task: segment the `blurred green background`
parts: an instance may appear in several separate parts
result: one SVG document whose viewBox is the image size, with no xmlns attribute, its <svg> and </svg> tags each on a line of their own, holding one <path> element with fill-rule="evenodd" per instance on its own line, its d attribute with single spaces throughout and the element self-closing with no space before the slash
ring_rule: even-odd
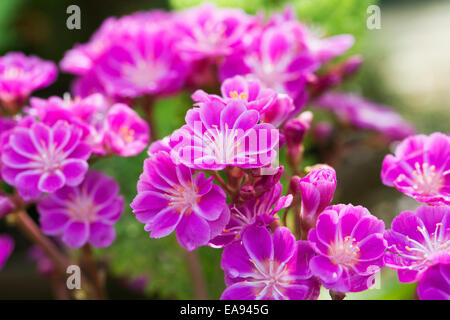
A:
<svg viewBox="0 0 450 320">
<path fill-rule="evenodd" d="M 356 37 L 356 44 L 349 54 L 361 54 L 365 61 L 360 73 L 341 89 L 361 94 L 370 99 L 390 106 L 416 125 L 418 132 L 429 133 L 436 131 L 449 133 L 450 113 L 450 44 L 448 32 L 450 28 L 450 1 L 378 1 L 381 11 L 381 30 L 367 30 L 367 6 L 377 1 L 353 0 L 289 0 L 301 20 L 322 35 L 350 33 Z M 86 42 L 105 18 L 154 8 L 180 9 L 202 2 L 197 0 L 120 0 L 98 1 L 48 0 L 0 0 L 0 55 L 10 51 L 20 51 L 58 62 L 74 44 Z M 193 298 L 193 286 L 185 252 L 178 244 L 174 236 L 158 240 L 150 240 L 127 206 L 117 226 L 118 238 L 111 248 L 96 253 L 109 264 L 111 272 L 108 278 L 108 290 L 110 298 Z M 389 149 L 377 150 L 360 145 L 344 157 L 337 168 L 338 186 L 334 202 L 360 204 L 385 221 L 388 228 L 393 217 L 401 211 L 415 208 L 417 204 L 394 189 L 383 186 L 379 178 L 382 159 Z M 52 298 L 51 289 L 47 281 L 37 274 L 35 265 L 25 256 L 29 243 L 0 221 L 0 232 L 11 232 L 17 241 L 15 252 L 0 275 L 0 298 Z M 113 158 L 100 161 L 94 165 L 117 179 L 128 204 L 136 194 L 136 183 L 145 157 L 144 153 L 134 158 Z M 158 130 L 161 136 L 169 134 L 183 122 L 185 112 L 191 105 L 188 92 L 158 102 L 156 112 Z M 362 293 L 348 295 L 352 299 L 408 299 L 413 296 L 414 286 L 398 283 L 395 273 L 384 269 L 376 288 Z M 197 251 L 209 298 L 218 298 L 224 288 L 223 274 L 219 266 L 221 251 L 208 248 L 201 248 Z M 270 11 L 282 8 L 288 1 L 276 0 L 216 0 L 220 6 L 241 7 L 251 13 L 264 9 Z M 50 87 L 37 92 L 37 96 L 61 95 L 68 90 L 73 76 L 61 73 L 57 81 Z M 134 293 L 126 288 L 119 279 L 124 276 L 132 277 L 145 274 L 150 279 L 143 295 Z M 75 3 L 81 7 L 81 30 L 67 30 L 66 25 L 66 7 Z M 318 160 L 313 150 L 306 149 L 306 158 Z M 328 299 L 328 294 L 324 292 L 320 298 Z"/>
</svg>

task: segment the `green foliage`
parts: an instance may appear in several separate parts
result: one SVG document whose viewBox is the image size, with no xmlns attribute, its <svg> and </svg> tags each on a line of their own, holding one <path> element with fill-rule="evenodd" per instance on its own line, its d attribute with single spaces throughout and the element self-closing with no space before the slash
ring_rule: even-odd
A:
<svg viewBox="0 0 450 320">
<path fill-rule="evenodd" d="M 14 41 L 16 37 L 16 33 L 10 27 L 11 22 L 15 16 L 15 14 L 19 9 L 23 2 L 22 0 L 2 0 L 0 3 L 0 51 L 4 50 Z"/>
</svg>

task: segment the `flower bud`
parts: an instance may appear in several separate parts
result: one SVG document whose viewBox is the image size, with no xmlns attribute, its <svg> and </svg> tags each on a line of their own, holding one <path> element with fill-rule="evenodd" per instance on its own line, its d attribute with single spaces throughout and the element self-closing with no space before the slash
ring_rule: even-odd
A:
<svg viewBox="0 0 450 320">
<path fill-rule="evenodd" d="M 306 177 L 302 178 L 299 185 L 302 206 L 301 213 L 302 217 L 314 223 L 317 217 L 330 203 L 334 195 L 336 187 L 336 173 L 334 169 L 327 165 L 322 165 L 318 166 L 315 166 Z"/>
<path fill-rule="evenodd" d="M 309 129 L 313 118 L 313 112 L 307 111 L 300 114 L 297 118 L 291 119 L 287 121 L 284 127 L 284 132 L 286 143 L 288 150 L 289 154 L 294 157 L 298 154 L 305 135 Z"/>
<path fill-rule="evenodd" d="M 4 195 L 0 195 L 0 218 L 4 218 L 5 216 L 13 211 L 15 207 L 13 203 L 8 196 Z"/>
<path fill-rule="evenodd" d="M 256 197 L 256 193 L 254 187 L 250 185 L 245 185 L 241 187 L 240 192 L 240 196 L 245 200 L 251 200 L 255 198 Z"/>
</svg>

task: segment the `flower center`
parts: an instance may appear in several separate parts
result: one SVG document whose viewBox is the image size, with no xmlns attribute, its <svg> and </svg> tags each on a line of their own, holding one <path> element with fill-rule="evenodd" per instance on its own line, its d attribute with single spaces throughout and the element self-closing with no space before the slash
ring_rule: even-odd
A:
<svg viewBox="0 0 450 320">
<path fill-rule="evenodd" d="M 97 212 L 96 206 L 91 197 L 89 196 L 84 188 L 82 188 L 81 192 L 72 200 L 68 204 L 69 211 L 72 217 L 76 220 L 82 222 L 94 222 Z"/>
<path fill-rule="evenodd" d="M 446 230 L 443 226 L 443 223 L 437 223 L 434 232 L 430 235 L 425 227 L 418 226 L 417 229 L 423 236 L 423 241 L 419 242 L 407 236 L 407 240 L 410 244 L 404 248 L 412 254 L 410 255 L 404 254 L 403 256 L 411 259 L 417 261 L 416 268 L 424 265 L 431 264 L 436 261 L 441 257 L 449 254 L 450 250 L 450 241 L 449 237 L 445 235 Z"/>
<path fill-rule="evenodd" d="M 353 238 L 347 235 L 344 239 L 331 244 L 330 253 L 331 259 L 334 264 L 338 264 L 346 267 L 350 267 L 354 265 L 357 261 L 359 254 L 360 250 L 358 246 L 360 244 Z"/>
<path fill-rule="evenodd" d="M 130 143 L 133 142 L 134 138 L 135 131 L 126 126 L 122 126 L 119 128 L 119 132 L 122 138 L 122 140 L 126 142 L 126 143 Z"/>
<path fill-rule="evenodd" d="M 161 68 L 156 65 L 152 65 L 148 62 L 143 59 L 140 59 L 136 61 L 135 65 L 127 64 L 123 65 L 121 71 L 124 77 L 128 79 L 135 85 L 140 88 L 152 87 L 156 87 L 156 81 L 160 78 L 161 74 Z"/>
<path fill-rule="evenodd" d="M 225 130 L 220 130 L 216 125 L 212 125 L 216 132 L 207 131 L 204 136 L 205 140 L 205 144 L 208 150 L 208 154 L 213 155 L 216 159 L 218 164 L 235 164 L 235 160 L 239 153 L 240 141 L 243 134 L 243 130 L 230 129 L 227 123 L 225 123 Z"/>
<path fill-rule="evenodd" d="M 244 92 L 239 93 L 236 91 L 232 91 L 229 93 L 229 97 L 235 99 L 239 99 L 245 101 L 249 100 L 248 99 L 248 94 Z"/>
<path fill-rule="evenodd" d="M 198 190 L 194 189 L 192 185 L 187 187 L 179 186 L 174 186 L 170 193 L 165 194 L 169 201 L 168 205 L 174 207 L 179 213 L 186 214 L 190 214 L 200 200 L 201 199 L 198 195 Z"/>
<path fill-rule="evenodd" d="M 23 70 L 22 68 L 14 67 L 8 67 L 3 71 L 2 76 L 3 79 L 12 80 L 20 78 L 23 74 Z"/>
<path fill-rule="evenodd" d="M 272 297 L 279 299 L 288 299 L 284 294 L 284 286 L 292 282 L 287 278 L 288 274 L 288 269 L 286 263 L 279 263 L 273 259 L 269 259 L 263 263 L 258 262 L 251 259 L 250 258 L 250 262 L 254 264 L 254 275 L 253 279 L 246 281 L 250 281 L 255 284 L 262 284 L 262 286 L 257 286 L 257 290 L 256 295 L 257 298 L 263 298 L 267 296 Z"/>
<path fill-rule="evenodd" d="M 397 179 L 398 182 L 404 181 L 412 185 L 413 189 L 417 192 L 423 194 L 437 194 L 444 184 L 444 180 L 441 174 L 436 171 L 436 167 L 433 165 L 430 166 L 428 163 L 423 163 L 422 166 L 417 162 L 415 164 L 415 170 L 412 171 L 410 177 L 406 177 L 404 174 L 400 175 Z"/>
</svg>

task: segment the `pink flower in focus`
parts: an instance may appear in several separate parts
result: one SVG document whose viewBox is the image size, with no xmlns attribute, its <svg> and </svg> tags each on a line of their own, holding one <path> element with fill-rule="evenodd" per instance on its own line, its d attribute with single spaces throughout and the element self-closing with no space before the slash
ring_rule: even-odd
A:
<svg viewBox="0 0 450 320">
<path fill-rule="evenodd" d="M 233 100 L 225 104 L 220 101 L 211 101 L 203 104 L 198 108 L 191 109 L 187 112 L 186 119 L 187 125 L 183 126 L 179 131 L 172 135 L 172 139 L 176 141 L 181 140 L 172 150 L 172 154 L 187 166 L 198 169 L 221 170 L 227 166 L 237 166 L 243 168 L 256 168 L 270 164 L 276 155 L 276 148 L 278 144 L 278 131 L 270 124 L 258 124 L 260 114 L 255 110 L 248 110 L 242 101 Z"/>
<path fill-rule="evenodd" d="M 410 282 L 419 281 L 426 270 L 431 266 L 440 263 L 450 263 L 450 206 L 429 206 L 423 205 L 415 211 L 404 211 L 393 220 L 390 230 L 385 231 L 385 238 L 388 242 L 389 250 L 386 254 L 385 262 L 387 266 L 398 271 L 399 282 Z"/>
<path fill-rule="evenodd" d="M 192 95 L 192 99 L 197 102 L 195 105 L 199 106 L 203 103 L 214 101 L 221 101 L 227 103 L 234 101 L 241 101 L 250 110 L 255 110 L 259 112 L 261 122 L 270 123 L 276 127 L 280 126 L 294 111 L 295 107 L 291 98 L 285 94 L 278 94 L 272 89 L 267 88 L 257 79 L 251 76 L 243 77 L 238 75 L 234 77 L 224 80 L 221 86 L 221 96 L 212 94 L 208 94 L 202 90 L 198 90 Z"/>
<path fill-rule="evenodd" d="M 149 139 L 149 127 L 146 121 L 141 118 L 133 109 L 124 104 L 116 104 L 111 107 L 108 113 L 106 120 L 105 133 L 105 142 L 108 148 L 112 149 L 116 153 L 125 157 L 137 155 L 147 146 Z"/>
<path fill-rule="evenodd" d="M 263 226 L 255 224 L 246 228 L 243 232 L 242 241 L 232 243 L 224 249 L 221 262 L 221 267 L 224 271 L 227 288 L 221 296 L 221 300 L 310 300 L 317 299 L 320 289 L 319 281 L 312 276 L 309 263 L 314 254 L 307 241 L 297 241 L 287 227 L 279 227 L 275 230 L 273 235 Z"/>
<path fill-rule="evenodd" d="M 411 136 L 402 141 L 396 148 L 394 155 L 387 155 L 383 162 L 381 174 L 381 179 L 385 185 L 394 187 L 398 190 L 420 202 L 426 203 L 432 205 L 437 205 L 450 204 L 450 136 L 440 133 L 434 133 L 428 136 L 424 135 L 419 135 Z"/>
<path fill-rule="evenodd" d="M 200 246 L 205 245 L 222 231 L 229 219 L 230 215 L 228 208 L 225 202 L 226 196 L 223 190 L 218 186 L 212 183 L 212 177 L 207 179 L 202 171 L 194 175 L 191 169 L 182 164 L 175 164 L 167 152 L 161 151 L 144 161 L 144 170 L 139 179 L 137 187 L 138 193 L 131 205 L 138 221 L 145 223 L 145 230 L 150 232 L 150 238 L 159 238 L 167 236 L 175 231 L 180 244 L 190 251 Z"/>
<path fill-rule="evenodd" d="M 61 235 L 64 243 L 70 247 L 78 248 L 88 243 L 95 247 L 103 248 L 108 246 L 115 240 L 115 234 L 114 225 L 120 217 L 123 209 L 123 198 L 118 194 L 119 190 L 118 184 L 113 179 L 98 171 L 90 170 L 87 174 L 85 179 L 79 186 L 75 187 L 66 186 L 58 190 L 54 193 L 46 196 L 40 200 L 37 207 L 40 214 L 40 222 L 42 230 L 45 234 L 54 236 Z"/>
<path fill-rule="evenodd" d="M 29 128 L 16 126 L 10 136 L 8 144 L 2 149 L 2 176 L 5 181 L 16 188 L 21 196 L 27 200 L 38 198 L 42 192 L 52 193 L 66 185 L 75 186 L 81 183 L 88 169 L 87 161 L 91 153 L 90 147 L 82 141 L 82 131 L 64 121 L 58 121 L 51 127 L 39 122 L 33 122 Z"/>
<path fill-rule="evenodd" d="M 307 239 L 318 256 L 311 259 L 310 267 L 313 274 L 320 278 L 325 288 L 344 293 L 349 292 L 358 292 L 366 290 L 373 284 L 373 275 L 380 271 L 384 264 L 384 256 L 387 245 L 383 237 L 384 227 L 383 221 L 376 218 L 364 207 L 340 204 L 326 208 L 318 217 L 316 228 L 310 230 Z"/>
<path fill-rule="evenodd" d="M 53 62 L 41 60 L 37 57 L 33 56 L 28 57 L 21 53 L 17 52 L 11 52 L 0 58 L 0 100 L 7 105 L 10 103 L 22 104 L 30 94 L 37 89 L 45 87 L 51 84 L 57 78 L 57 70 L 56 66 Z"/>
</svg>

